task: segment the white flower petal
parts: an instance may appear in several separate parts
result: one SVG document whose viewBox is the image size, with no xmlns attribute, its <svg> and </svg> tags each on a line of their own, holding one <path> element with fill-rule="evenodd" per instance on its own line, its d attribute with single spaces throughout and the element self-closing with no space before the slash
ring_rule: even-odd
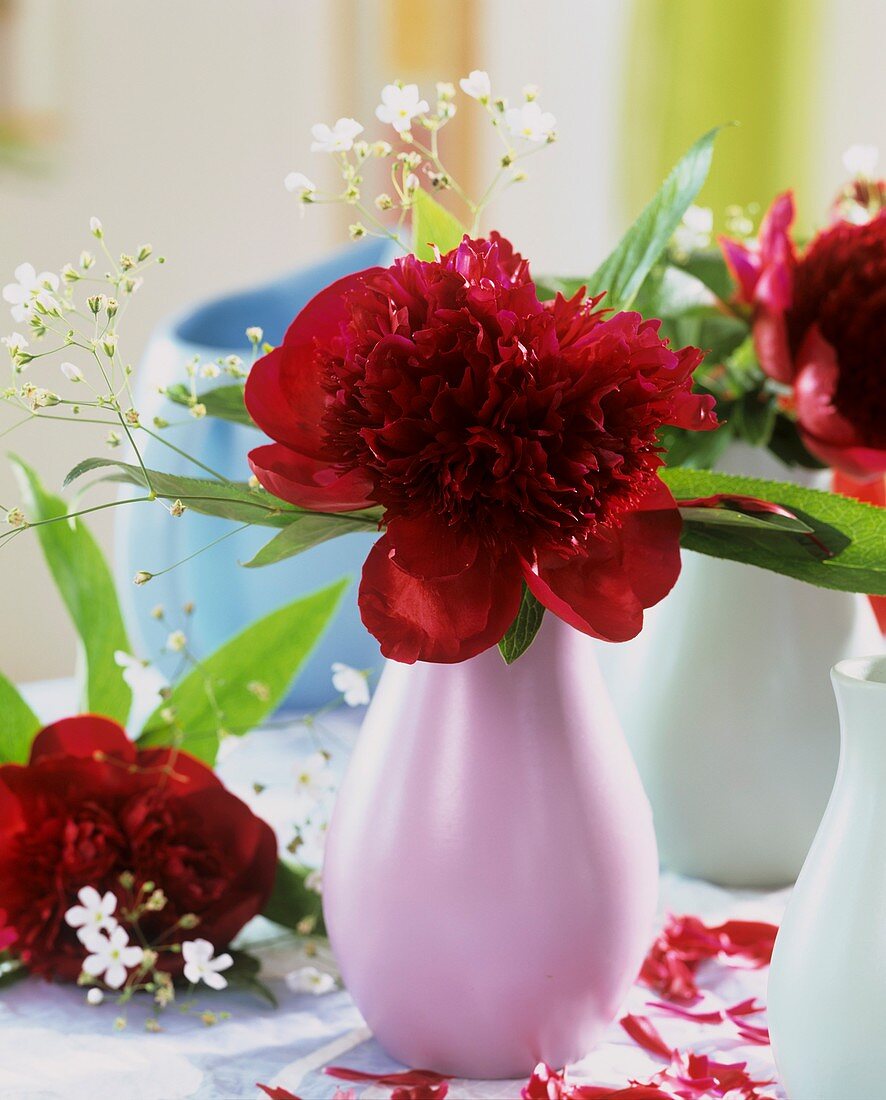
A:
<svg viewBox="0 0 886 1100">
<path fill-rule="evenodd" d="M 82 970 L 88 975 L 94 977 L 98 976 L 106 969 L 107 959 L 104 954 L 89 954 L 84 960 L 82 964 Z"/>
<path fill-rule="evenodd" d="M 127 969 L 119 962 L 112 962 L 108 967 L 104 974 L 104 982 L 112 989 L 119 989 L 125 983 L 127 976 Z"/>
<path fill-rule="evenodd" d="M 215 990 L 221 990 L 227 987 L 227 980 L 220 974 L 211 970 L 207 970 L 202 975 L 203 980 L 208 987 Z"/>
</svg>

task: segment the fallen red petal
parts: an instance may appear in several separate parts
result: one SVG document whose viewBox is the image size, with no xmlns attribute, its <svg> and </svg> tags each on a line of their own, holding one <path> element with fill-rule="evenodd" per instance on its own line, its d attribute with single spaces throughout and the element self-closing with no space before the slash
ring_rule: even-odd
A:
<svg viewBox="0 0 886 1100">
<path fill-rule="evenodd" d="M 646 1017 L 629 1014 L 620 1020 L 621 1026 L 634 1041 L 649 1052 L 660 1056 L 669 1061 L 672 1057 L 673 1051 L 666 1043 L 650 1020 Z"/>
</svg>

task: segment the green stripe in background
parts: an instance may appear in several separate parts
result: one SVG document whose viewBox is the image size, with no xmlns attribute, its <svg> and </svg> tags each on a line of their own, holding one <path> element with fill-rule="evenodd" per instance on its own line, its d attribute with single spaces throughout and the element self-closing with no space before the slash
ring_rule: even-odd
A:
<svg viewBox="0 0 886 1100">
<path fill-rule="evenodd" d="M 764 210 L 777 192 L 792 186 L 797 193 L 801 230 L 822 219 L 824 211 L 815 210 L 816 125 L 821 84 L 820 75 L 823 0 L 634 0 L 625 50 L 627 56 L 623 157 L 626 215 L 638 213 L 672 165 L 701 133 L 722 122 L 740 122 L 720 136 L 711 175 L 697 202 L 714 210 L 716 228 L 721 230 L 727 205 L 758 203 Z"/>
</svg>

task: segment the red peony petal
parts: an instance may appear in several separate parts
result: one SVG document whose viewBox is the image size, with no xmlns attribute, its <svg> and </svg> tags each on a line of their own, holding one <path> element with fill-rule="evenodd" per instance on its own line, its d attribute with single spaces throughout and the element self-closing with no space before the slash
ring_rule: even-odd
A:
<svg viewBox="0 0 886 1100">
<path fill-rule="evenodd" d="M 760 308 L 753 322 L 753 331 L 754 345 L 759 362 L 766 374 L 775 380 L 788 385 L 793 381 L 796 369 L 790 348 L 787 324 L 784 314 Z"/>
<path fill-rule="evenodd" d="M 136 762 L 136 749 L 119 724 L 103 716 L 87 714 L 59 721 L 43 729 L 32 742 L 29 763 L 33 764 L 47 757 L 59 755 L 91 760 L 98 759 L 97 754 L 102 754 L 128 762 Z"/>
<path fill-rule="evenodd" d="M 311 458 L 284 445 L 279 443 L 260 446 L 249 453 L 250 466 L 261 484 L 272 494 L 282 500 L 310 510 L 334 512 L 347 512 L 369 507 L 373 504 L 368 495 L 372 488 L 371 480 L 361 470 L 353 470 L 340 475 L 325 462 Z"/>
<path fill-rule="evenodd" d="M 361 1071 L 342 1066 L 327 1066 L 323 1068 L 323 1073 L 335 1078 L 355 1082 L 376 1083 L 389 1087 L 404 1086 L 409 1087 L 436 1086 L 450 1079 L 446 1076 L 431 1070 L 415 1069 L 378 1074 Z"/>
<path fill-rule="evenodd" d="M 657 1001 L 648 1001 L 648 1006 L 675 1017 L 704 1025 L 712 1025 L 722 1023 L 724 1019 L 723 1013 L 719 1011 L 714 1011 L 706 1013 L 699 1013 L 690 1011 L 669 1003 Z"/>
<path fill-rule="evenodd" d="M 138 765 L 143 774 L 147 775 L 152 783 L 163 783 L 165 798 L 184 797 L 206 789 L 224 789 L 221 781 L 211 768 L 190 754 L 167 748 L 138 750 L 137 757 Z"/>
<path fill-rule="evenodd" d="M 300 1100 L 299 1097 L 284 1088 L 277 1086 L 270 1086 L 257 1082 L 255 1086 L 260 1089 L 272 1100 Z"/>
<path fill-rule="evenodd" d="M 245 396 L 246 407 L 256 424 L 274 439 L 312 456 L 318 456 L 322 447 L 321 422 L 327 399 L 315 353 L 318 344 L 328 346 L 337 336 L 348 318 L 345 296 L 348 291 L 362 285 L 365 276 L 382 270 L 374 268 L 338 279 L 314 297 L 293 320 L 281 346 L 259 360 L 252 368 L 246 383 Z"/>
<path fill-rule="evenodd" d="M 737 299 L 745 305 L 753 305 L 755 288 L 760 274 L 760 262 L 759 253 L 741 242 L 721 235 L 719 242 L 728 268 L 738 286 Z"/>
<path fill-rule="evenodd" d="M 619 1022 L 628 1035 L 639 1045 L 649 1052 L 670 1061 L 674 1051 L 666 1043 L 650 1020 L 646 1017 L 630 1014 L 626 1014 Z"/>
<path fill-rule="evenodd" d="M 476 533 L 470 529 L 453 527 L 434 517 L 422 517 L 415 519 L 398 517 L 391 520 L 386 531 L 387 542 L 392 547 L 391 556 L 393 563 L 414 577 L 425 579 L 442 579 L 454 577 L 471 568 L 477 559 L 480 543 Z"/>
<path fill-rule="evenodd" d="M 620 527 L 602 529 L 585 556 L 566 559 L 550 558 L 541 563 L 537 572 L 526 567 L 525 580 L 537 599 L 566 622 L 585 633 L 609 641 L 626 641 L 639 633 L 643 623 L 643 610 L 660 601 L 672 588 L 680 572 L 680 545 L 681 520 L 673 497 L 664 485 L 658 480 L 636 510 L 623 516 Z"/>
<path fill-rule="evenodd" d="M 373 547 L 364 565 L 359 594 L 359 604 L 364 625 L 380 641 L 382 653 L 387 657 L 405 663 L 412 663 L 417 660 L 450 663 L 465 660 L 495 645 L 505 634 L 518 613 L 522 592 L 518 565 L 510 559 L 495 560 L 489 556 L 478 557 L 471 567 L 454 576 L 434 579 L 418 579 L 394 564 L 391 555 L 394 549 L 387 533 Z"/>
</svg>

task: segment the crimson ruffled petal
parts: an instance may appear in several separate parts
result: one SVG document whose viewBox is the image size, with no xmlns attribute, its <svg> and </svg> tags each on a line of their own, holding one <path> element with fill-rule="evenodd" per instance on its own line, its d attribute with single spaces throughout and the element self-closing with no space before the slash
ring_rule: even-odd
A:
<svg viewBox="0 0 886 1100">
<path fill-rule="evenodd" d="M 382 654 L 405 664 L 418 660 L 442 663 L 455 663 L 472 657 L 496 644 L 505 634 L 518 613 L 522 591 L 519 567 L 514 559 L 494 560 L 488 556 L 479 556 L 470 568 L 453 576 L 431 579 L 412 576 L 396 565 L 391 557 L 394 546 L 386 534 L 373 547 L 364 565 L 359 594 L 359 604 L 364 625 L 380 641 Z"/>
<path fill-rule="evenodd" d="M 250 466 L 263 487 L 275 496 L 303 508 L 319 511 L 338 512 L 352 511 L 372 506 L 368 495 L 372 487 L 371 480 L 359 468 L 340 474 L 325 462 L 311 458 L 280 443 L 264 445 L 249 452 Z"/>
</svg>

